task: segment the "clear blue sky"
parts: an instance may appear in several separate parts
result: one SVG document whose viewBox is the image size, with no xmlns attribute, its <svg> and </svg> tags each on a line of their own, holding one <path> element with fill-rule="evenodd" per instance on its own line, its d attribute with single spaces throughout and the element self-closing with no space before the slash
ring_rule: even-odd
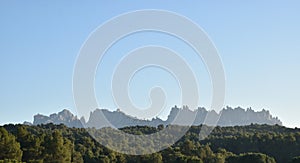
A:
<svg viewBox="0 0 300 163">
<path fill-rule="evenodd" d="M 187 2 L 170 0 L 162 1 L 92 1 L 86 2 L 80 1 L 20 1 L 2 0 L 0 4 L 0 93 L 0 124 L 14 122 L 33 121 L 32 116 L 37 113 L 50 114 L 68 107 L 72 112 L 76 112 L 72 95 L 72 77 L 74 65 L 81 46 L 93 30 L 109 19 L 125 12 L 144 9 L 160 9 L 172 11 L 190 18 L 205 30 L 217 47 L 224 65 L 226 76 L 226 98 L 225 105 L 234 106 L 251 107 L 256 110 L 267 109 L 274 115 L 279 117 L 285 125 L 291 127 L 300 126 L 299 114 L 300 82 L 300 51 L 300 1 L 277 1 L 273 0 L 259 1 L 193 1 Z M 114 66 L 120 58 L 133 48 L 149 44 L 155 44 L 167 46 L 182 54 L 196 72 L 200 84 L 201 100 L 200 105 L 205 106 L 209 105 L 211 87 L 208 75 L 200 59 L 195 57 L 192 50 L 178 40 L 158 33 L 145 33 L 130 36 L 122 40 L 108 51 L 100 66 L 104 66 L 97 72 L 96 81 L 96 92 L 101 107 L 115 110 L 108 87 L 109 81 L 105 76 L 110 74 Z M 161 84 L 169 94 L 167 106 L 180 103 L 179 90 L 176 83 L 168 73 L 154 68 L 150 68 L 137 74 L 132 83 L 131 96 L 138 106 L 144 107 L 150 104 L 147 100 L 148 90 L 152 85 Z"/>
</svg>

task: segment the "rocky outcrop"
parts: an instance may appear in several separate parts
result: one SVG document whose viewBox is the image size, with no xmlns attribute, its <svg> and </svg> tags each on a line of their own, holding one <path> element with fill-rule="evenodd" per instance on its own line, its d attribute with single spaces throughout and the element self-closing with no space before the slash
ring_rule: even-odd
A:
<svg viewBox="0 0 300 163">
<path fill-rule="evenodd" d="M 282 122 L 277 118 L 279 117 L 273 117 L 270 113 L 269 111 L 263 109 L 262 111 L 255 112 L 255 111 L 250 108 L 249 108 L 245 110 L 240 107 L 238 107 L 234 109 L 230 107 L 226 107 L 228 108 L 222 110 L 221 112 L 221 116 L 218 123 L 221 126 L 233 126 L 240 125 L 238 126 L 248 125 L 252 123 L 255 124 L 263 124 L 276 125 L 274 124 L 282 125 Z"/>
<path fill-rule="evenodd" d="M 98 128 L 110 126 L 108 123 L 112 124 L 112 126 L 116 128 L 120 128 L 128 126 L 151 126 L 155 127 L 161 124 L 165 124 L 166 123 L 162 120 L 158 118 L 150 120 L 143 120 L 133 117 L 129 116 L 122 112 L 118 110 L 119 111 L 113 111 L 113 112 L 103 109 L 96 109 L 95 111 L 90 113 L 90 117 L 88 122 L 86 124 L 87 127 L 94 127 Z M 104 115 L 104 117 L 101 116 Z"/>
<path fill-rule="evenodd" d="M 34 116 L 34 120 L 33 125 L 44 124 L 50 123 L 57 124 L 64 124 L 69 127 L 75 127 L 79 128 L 83 127 L 83 126 L 81 122 L 77 117 L 78 116 L 74 116 L 69 110 L 65 109 L 64 110 L 56 114 L 56 113 L 49 115 L 51 116 L 46 116 L 39 114 L 38 114 Z"/>
<path fill-rule="evenodd" d="M 165 121 L 158 118 L 155 118 L 151 120 L 143 120 L 127 115 L 119 110 L 115 111 L 111 111 L 104 109 L 97 109 L 89 114 L 91 115 L 86 123 L 84 118 L 79 119 L 66 109 L 56 114 L 51 114 L 50 116 L 46 116 L 39 114 L 35 115 L 33 125 L 52 123 L 57 124 L 64 124 L 69 127 L 92 127 L 99 128 L 111 126 L 111 127 L 120 128 L 130 126 L 151 126 L 156 127 L 161 124 L 166 125 L 172 124 L 181 125 L 187 125 L 191 124 L 190 121 L 194 125 L 206 124 L 208 125 L 231 126 L 257 124 L 282 125 L 282 122 L 278 118 L 271 115 L 269 111 L 265 110 L 260 111 L 256 112 L 250 108 L 246 109 L 246 110 L 239 107 L 235 108 L 227 107 L 223 109 L 220 113 L 213 111 L 208 111 L 204 108 L 199 107 L 199 108 L 195 110 L 191 110 L 186 106 L 179 108 L 176 106 L 172 108 L 167 120 Z M 217 124 L 213 123 L 217 121 Z"/>
</svg>

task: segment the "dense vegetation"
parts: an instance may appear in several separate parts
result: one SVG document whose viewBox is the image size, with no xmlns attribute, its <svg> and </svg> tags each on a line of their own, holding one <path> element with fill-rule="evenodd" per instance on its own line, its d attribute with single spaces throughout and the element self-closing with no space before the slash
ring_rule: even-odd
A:
<svg viewBox="0 0 300 163">
<path fill-rule="evenodd" d="M 216 127 L 210 136 L 203 140 L 199 140 L 199 130 L 210 130 L 209 126 L 192 126 L 189 130 L 177 143 L 160 152 L 148 155 L 136 156 L 121 154 L 113 151 L 104 147 L 94 140 L 85 129 L 79 128 L 68 128 L 63 125 L 58 125 L 48 124 L 46 125 L 33 126 L 19 125 L 6 125 L 0 128 L 0 162 L 46 162 L 57 163 L 72 162 L 76 163 L 85 162 L 91 163 L 96 162 L 182 162 L 233 163 L 247 162 L 256 163 L 270 163 L 277 162 L 281 163 L 296 162 L 300 162 L 300 130 L 287 128 L 280 126 L 256 125 L 229 127 Z M 137 126 L 135 127 L 128 127 L 121 129 L 126 132 L 139 135 L 153 133 L 161 130 L 163 126 L 156 127 Z M 90 129 L 94 132 L 103 132 L 103 130 Z M 173 126 L 174 129 L 180 129 L 180 126 Z M 121 146 L 125 144 L 118 144 Z"/>
</svg>

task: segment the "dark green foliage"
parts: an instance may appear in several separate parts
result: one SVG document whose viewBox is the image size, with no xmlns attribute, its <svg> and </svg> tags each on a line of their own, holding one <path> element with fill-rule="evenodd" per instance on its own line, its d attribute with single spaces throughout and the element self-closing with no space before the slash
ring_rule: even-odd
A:
<svg viewBox="0 0 300 163">
<path fill-rule="evenodd" d="M 248 153 L 246 154 L 242 154 L 235 156 L 231 156 L 226 159 L 226 162 L 229 163 L 276 163 L 274 159 L 275 158 L 272 158 L 264 154 L 258 153 Z"/>
<path fill-rule="evenodd" d="M 294 157 L 291 161 L 290 163 L 300 163 L 300 156 L 296 156 L 298 157 Z"/>
<path fill-rule="evenodd" d="M 19 162 L 21 161 L 31 163 L 53 162 L 62 163 L 81 163 L 116 162 L 120 163 L 133 162 L 187 162 L 210 163 L 236 163 L 234 162 L 273 163 L 276 161 L 280 163 L 286 163 L 290 162 L 295 163 L 300 161 L 300 154 L 300 129 L 291 129 L 280 126 L 257 125 L 213 128 L 206 126 L 192 126 L 186 134 L 175 144 L 159 152 L 147 155 L 137 156 L 126 155 L 115 152 L 103 146 L 90 136 L 86 129 L 78 128 L 68 128 L 63 125 L 58 125 L 48 124 L 46 125 L 33 126 L 19 125 L 6 125 L 0 128 L 0 163 L 5 162 Z M 127 133 L 138 135 L 150 134 L 158 132 L 167 127 L 175 131 L 183 130 L 183 127 L 177 126 L 160 126 L 158 127 L 139 126 L 122 128 L 121 130 Z M 123 148 L 129 145 L 127 141 L 119 143 L 113 138 L 109 138 L 106 142 L 118 148 Z M 99 130 L 93 129 L 89 129 L 90 133 L 101 134 L 113 129 L 108 128 L 104 128 Z M 201 129 L 203 133 L 211 131 L 213 129 L 212 133 L 203 140 L 203 135 L 199 134 Z M 152 149 L 156 142 L 150 142 L 149 148 Z M 168 139 L 168 135 L 162 135 L 162 139 Z"/>
<path fill-rule="evenodd" d="M 44 162 L 55 163 L 60 163 L 71 162 L 71 154 L 73 150 L 73 145 L 72 147 L 71 141 L 63 137 L 61 132 L 57 130 L 53 130 L 55 131 L 51 134 L 53 135 L 46 135 L 45 139 L 44 144 L 45 149 L 43 154 L 44 158 Z"/>
<path fill-rule="evenodd" d="M 20 161 L 22 157 L 22 152 L 20 148 L 20 144 L 16 141 L 15 136 L 10 133 L 8 133 L 6 129 L 2 127 L 0 127 L 0 160 L 4 160 L 4 162 L 16 160 L 14 161 Z M 5 160 L 5 159 L 9 159 L 10 160 Z"/>
<path fill-rule="evenodd" d="M 285 163 L 289 162 L 292 158 L 300 155 L 300 129 L 291 129 L 276 125 L 275 126 L 263 125 L 251 125 L 249 126 L 221 127 L 216 127 L 211 135 L 206 139 L 200 142 L 205 143 L 209 143 L 211 148 L 215 150 L 220 147 L 237 154 L 252 152 L 255 153 L 263 153 L 275 158 L 276 162 Z"/>
<path fill-rule="evenodd" d="M 23 162 L 13 159 L 7 159 L 3 160 L 0 160 L 0 163 L 21 163 Z"/>
</svg>

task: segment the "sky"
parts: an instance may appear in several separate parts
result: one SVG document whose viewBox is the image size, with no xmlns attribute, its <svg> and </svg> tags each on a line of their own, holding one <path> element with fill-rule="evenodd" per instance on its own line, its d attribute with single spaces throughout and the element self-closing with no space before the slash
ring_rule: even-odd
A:
<svg viewBox="0 0 300 163">
<path fill-rule="evenodd" d="M 48 115 L 68 108 L 73 114 L 77 112 L 74 102 L 72 88 L 72 81 L 74 66 L 81 47 L 93 31 L 102 24 L 114 17 L 127 12 L 146 9 L 157 9 L 170 11 L 185 16 L 200 26 L 212 40 L 218 51 L 224 67 L 226 78 L 226 90 L 224 106 L 251 108 L 255 110 L 268 109 L 272 115 L 278 116 L 285 126 L 292 127 L 300 127 L 299 114 L 300 84 L 300 30 L 300 1 L 255 0 L 242 2 L 230 0 L 225 2 L 219 1 L 191 1 L 187 2 L 166 0 L 162 1 L 153 0 L 149 1 L 134 0 L 130 1 L 90 1 L 85 3 L 81 1 L 26 1 L 3 0 L 0 4 L 0 100 L 0 124 L 13 123 L 21 123 L 25 121 L 33 121 L 33 115 L 39 113 Z M 148 45 L 158 45 L 167 47 L 177 52 L 183 57 L 193 70 L 199 84 L 200 99 L 199 106 L 209 107 L 211 100 L 212 88 L 209 75 L 203 62 L 190 47 L 178 39 L 162 33 L 152 32 L 143 32 L 134 34 L 124 38 L 110 48 L 99 65 L 95 78 L 95 91 L 100 108 L 116 109 L 110 89 L 111 74 L 121 58 L 133 49 Z M 176 80 L 170 73 L 156 67 L 150 67 L 136 73 L 129 85 L 129 93 L 132 100 L 137 107 L 146 108 L 150 103 L 148 95 L 151 88 L 156 85 L 160 85 L 165 90 L 167 97 L 165 108 L 158 116 L 165 119 L 170 107 L 181 104 L 180 89 Z"/>
</svg>

